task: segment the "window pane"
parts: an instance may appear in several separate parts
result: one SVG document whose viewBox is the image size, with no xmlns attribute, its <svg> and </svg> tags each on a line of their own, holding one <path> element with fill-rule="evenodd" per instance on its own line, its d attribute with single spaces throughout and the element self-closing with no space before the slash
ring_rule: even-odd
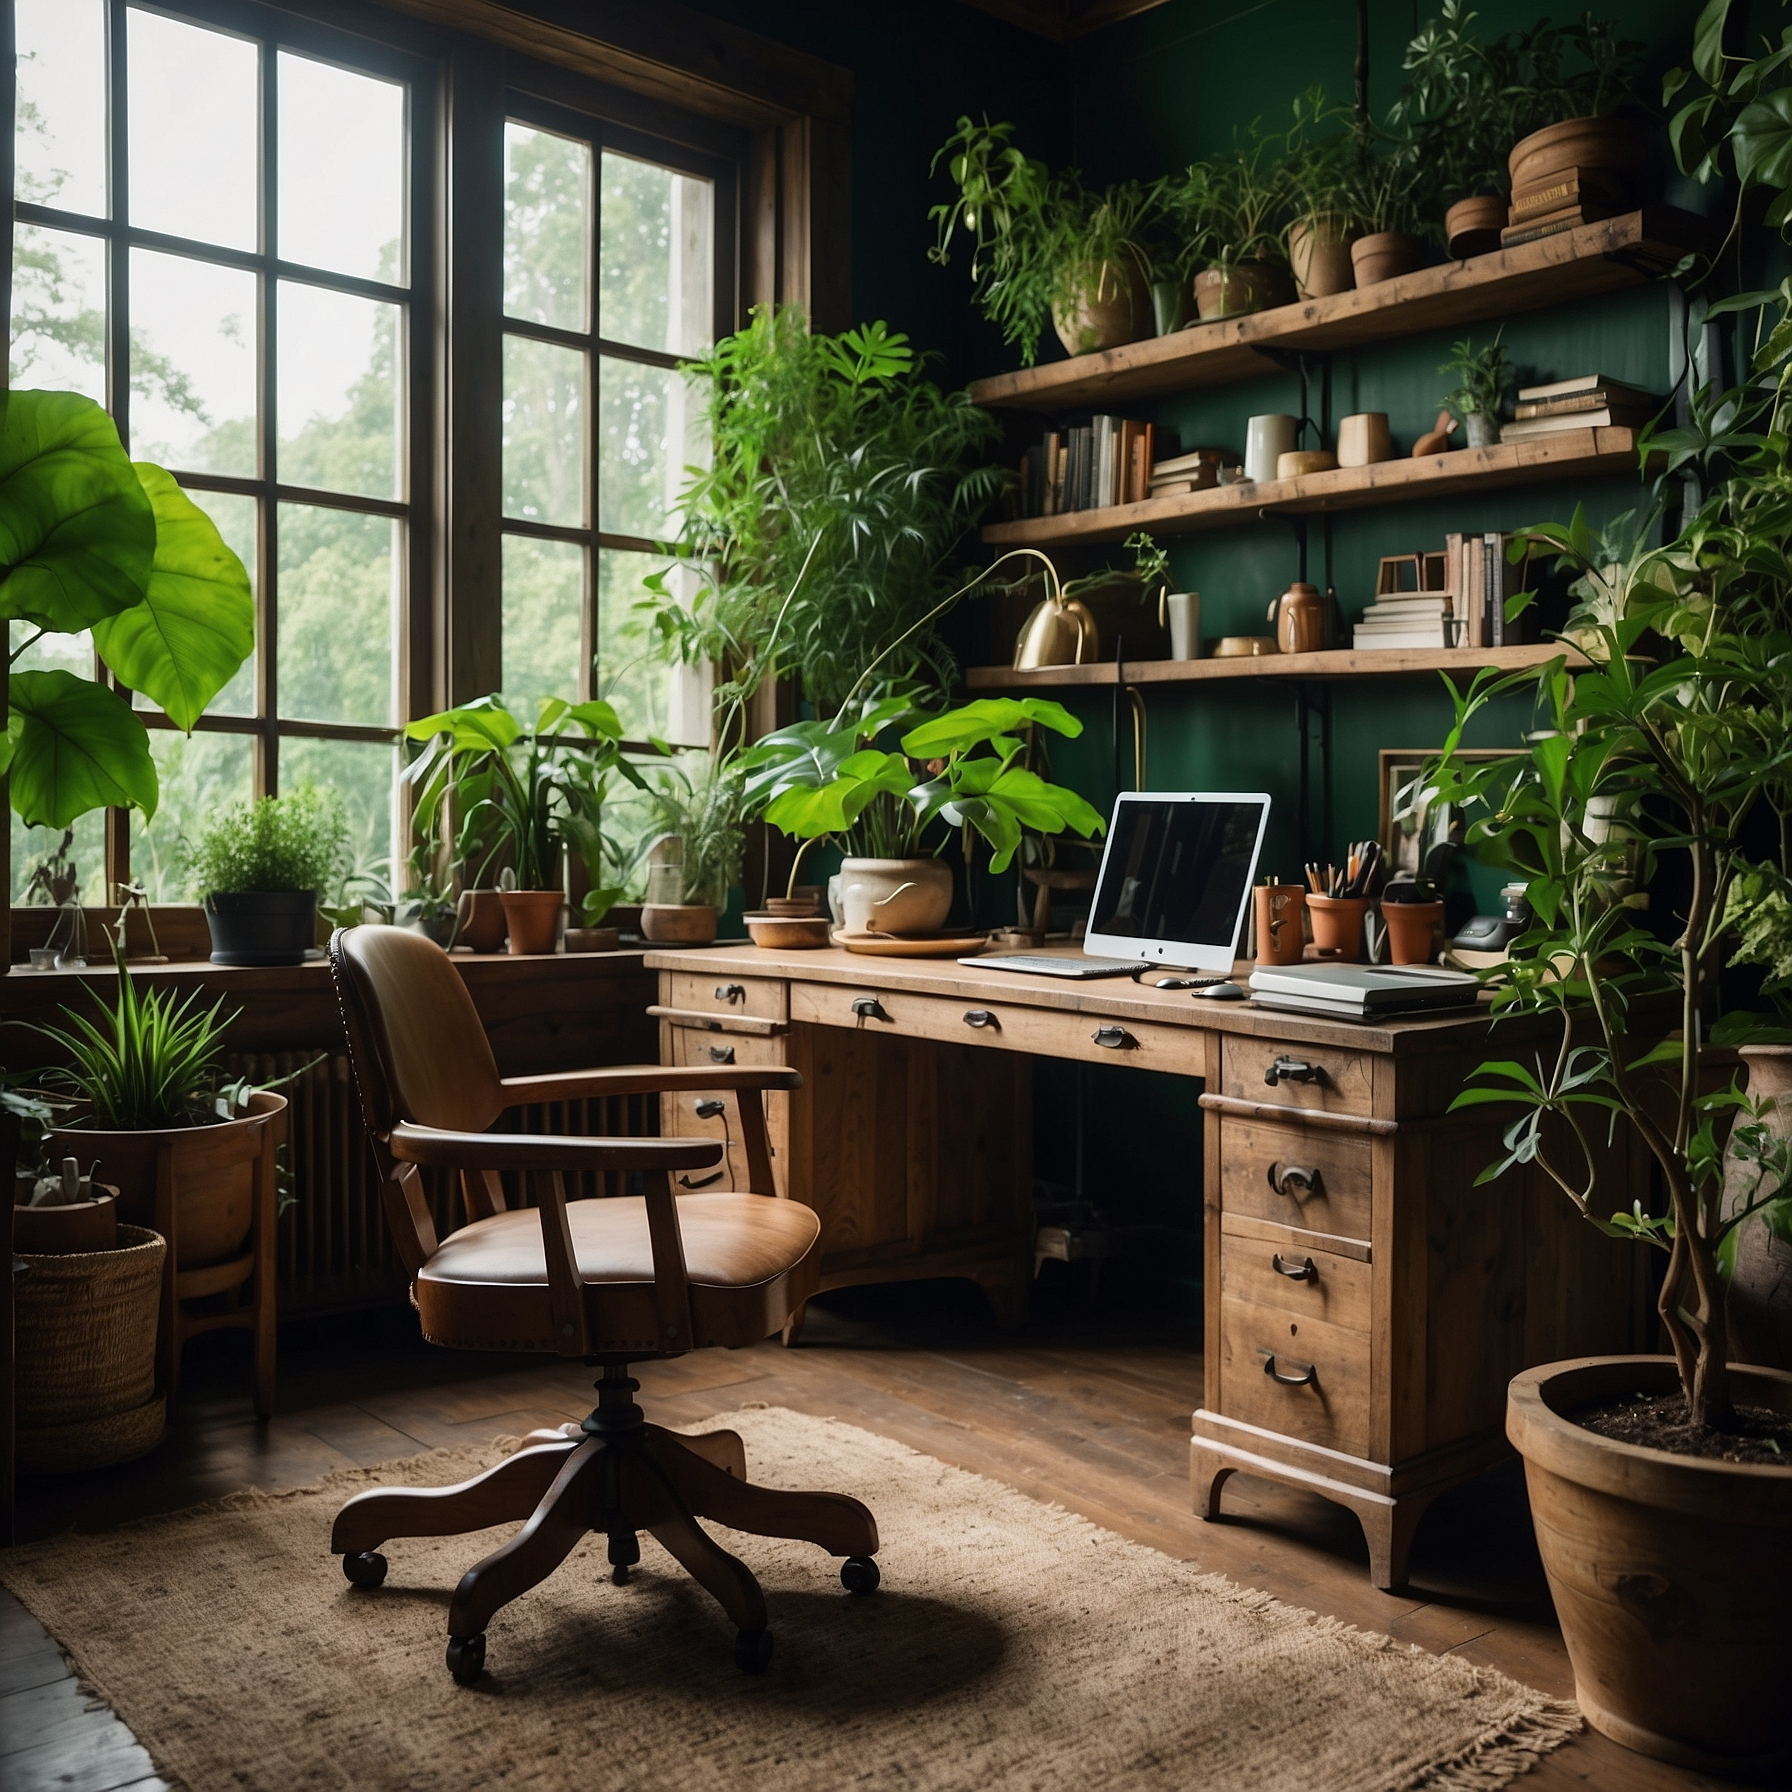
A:
<svg viewBox="0 0 1792 1792">
<path fill-rule="evenodd" d="M 381 497 L 402 497 L 400 408 L 403 388 L 398 371 L 402 323 L 399 307 L 284 280 L 279 287 L 277 414 L 280 458 L 278 476 L 283 483 Z"/>
<path fill-rule="evenodd" d="M 504 290 L 507 315 L 581 332 L 588 328 L 588 280 L 590 229 L 591 151 L 588 144 L 508 121 L 505 128 L 506 192 Z"/>
<path fill-rule="evenodd" d="M 256 275 L 144 249 L 131 251 L 132 454 L 176 469 L 254 475 L 257 470 L 256 415 Z"/>
<path fill-rule="evenodd" d="M 99 217 L 107 213 L 107 152 L 105 16 L 103 0 L 16 0 L 17 97 L 15 197 Z"/>
<path fill-rule="evenodd" d="M 658 540 L 675 531 L 670 513 L 692 463 L 708 462 L 707 424 L 701 397 L 680 372 L 604 357 L 600 359 L 599 527 L 606 531 Z"/>
<path fill-rule="evenodd" d="M 253 43 L 131 8 L 128 12 L 128 71 L 130 218 L 139 227 L 243 249 L 258 247 L 259 98 L 258 51 Z"/>
<path fill-rule="evenodd" d="M 281 716 L 385 726 L 395 721 L 393 647 L 402 525 L 395 520 L 314 506 L 282 504 L 278 514 L 278 703 Z"/>
<path fill-rule="evenodd" d="M 504 337 L 503 476 L 505 516 L 577 526 L 587 522 L 584 456 L 586 360 L 579 351 L 515 336 Z"/>
<path fill-rule="evenodd" d="M 502 542 L 502 659 L 504 692 L 519 715 L 533 717 L 540 699 L 556 695 L 575 702 L 580 697 L 586 551 L 578 545 L 507 535 Z"/>
<path fill-rule="evenodd" d="M 713 323 L 713 188 L 710 182 L 607 151 L 602 155 L 600 334 L 608 339 L 675 354 L 698 353 L 711 343 Z"/>
<path fill-rule="evenodd" d="M 239 556 L 248 572 L 252 590 L 258 590 L 257 500 L 243 495 L 189 490 L 186 495 L 210 516 L 228 546 Z M 256 714 L 255 657 L 253 652 L 227 686 L 207 706 L 207 714 L 246 716 Z M 134 693 L 133 702 L 138 709 L 156 708 L 142 693 Z"/>
<path fill-rule="evenodd" d="M 680 745 L 706 745 L 709 738 L 711 669 L 669 666 L 656 651 L 644 581 L 649 574 L 665 570 L 673 593 L 689 596 L 694 585 L 689 568 L 670 566 L 662 557 L 603 549 L 599 554 L 595 692 L 616 705 L 626 738 L 643 741 L 653 736 Z"/>
<path fill-rule="evenodd" d="M 188 883 L 187 854 L 205 826 L 226 808 L 249 798 L 252 794 L 253 742 L 250 736 L 204 732 L 189 737 L 173 730 L 152 729 L 149 737 L 160 780 L 160 802 L 154 819 L 146 825 L 139 811 L 130 813 L 130 872 L 132 881 L 147 888 L 151 902 L 185 902 L 203 896 Z"/>
<path fill-rule="evenodd" d="M 105 398 L 105 246 L 100 239 L 22 225 L 15 227 L 11 383 L 17 387 L 76 391 L 103 403 Z"/>
<path fill-rule="evenodd" d="M 279 110 L 278 255 L 285 260 L 396 284 L 405 283 L 405 87 L 283 52 L 278 57 Z"/>
<path fill-rule="evenodd" d="M 318 740 L 282 734 L 280 746 L 280 785 L 287 793 L 307 782 L 338 792 L 349 822 L 349 860 L 352 871 L 372 873 L 389 882 L 395 834 L 394 797 L 398 764 L 397 746 L 380 743 Z"/>
</svg>

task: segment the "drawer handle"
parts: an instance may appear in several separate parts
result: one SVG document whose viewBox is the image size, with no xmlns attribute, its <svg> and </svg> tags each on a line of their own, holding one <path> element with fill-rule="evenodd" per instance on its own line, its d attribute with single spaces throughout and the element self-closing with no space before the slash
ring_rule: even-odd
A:
<svg viewBox="0 0 1792 1792">
<path fill-rule="evenodd" d="M 999 1017 L 990 1010 L 974 1009 L 965 1012 L 963 1019 L 965 1024 L 975 1029 L 993 1028 L 1000 1031 Z"/>
<path fill-rule="evenodd" d="M 702 1098 L 694 1104 L 695 1117 L 706 1120 L 719 1117 L 726 1112 L 726 1104 L 721 1098 Z"/>
<path fill-rule="evenodd" d="M 859 1019 L 889 1020 L 889 1016 L 878 999 L 872 996 L 862 996 L 853 1000 L 851 1004 L 851 1012 Z"/>
<path fill-rule="evenodd" d="M 1316 1365 L 1308 1364 L 1300 1374 L 1285 1374 L 1279 1369 L 1276 1355 L 1272 1352 L 1265 1352 L 1265 1373 L 1280 1385 L 1294 1387 L 1313 1385 L 1316 1380 Z"/>
<path fill-rule="evenodd" d="M 736 1057 L 736 1048 L 732 1045 L 709 1045 L 707 1049 L 710 1060 L 718 1064 L 734 1064 Z"/>
<path fill-rule="evenodd" d="M 1267 1180 L 1273 1192 L 1296 1201 L 1321 1194 L 1322 1188 L 1321 1174 L 1316 1167 L 1270 1162 L 1267 1171 Z"/>
<path fill-rule="evenodd" d="M 1284 1260 L 1279 1253 L 1272 1253 L 1272 1266 L 1276 1273 L 1298 1282 L 1318 1280 L 1318 1271 L 1310 1256 L 1296 1263 Z"/>
<path fill-rule="evenodd" d="M 738 982 L 714 986 L 714 999 L 731 1004 L 744 1003 L 747 997 L 746 987 Z"/>
<path fill-rule="evenodd" d="M 1115 1025 L 1108 1025 L 1097 1028 L 1091 1036 L 1093 1044 L 1104 1048 L 1115 1050 L 1129 1049 L 1135 1046 L 1137 1041 L 1125 1028 Z"/>
<path fill-rule="evenodd" d="M 1320 1069 L 1310 1062 L 1280 1054 L 1266 1069 L 1264 1079 L 1266 1084 L 1274 1088 L 1279 1082 L 1312 1083 L 1320 1080 Z"/>
<path fill-rule="evenodd" d="M 682 1175 L 677 1179 L 682 1186 L 692 1190 L 704 1188 L 722 1179 L 724 1171 L 719 1169 L 712 1174 L 701 1179 L 694 1180 L 688 1176 Z"/>
</svg>

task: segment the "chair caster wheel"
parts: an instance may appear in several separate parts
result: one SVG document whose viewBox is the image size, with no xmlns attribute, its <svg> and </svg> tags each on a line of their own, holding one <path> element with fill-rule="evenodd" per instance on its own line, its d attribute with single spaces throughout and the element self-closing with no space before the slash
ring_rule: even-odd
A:
<svg viewBox="0 0 1792 1792">
<path fill-rule="evenodd" d="M 768 1666 L 773 1650 L 773 1636 L 769 1629 L 738 1631 L 735 1649 L 735 1662 L 744 1673 L 761 1674 Z"/>
<path fill-rule="evenodd" d="M 854 1595 L 866 1595 L 875 1591 L 881 1583 L 881 1572 L 875 1560 L 871 1557 L 855 1556 L 846 1559 L 840 1571 L 840 1578 L 843 1586 Z"/>
<path fill-rule="evenodd" d="M 612 1583 L 617 1586 L 622 1586 L 628 1584 L 629 1578 L 629 1567 L 625 1564 L 617 1564 L 612 1569 L 611 1575 Z"/>
<path fill-rule="evenodd" d="M 462 1685 L 472 1684 L 478 1679 L 483 1669 L 485 1653 L 485 1635 L 481 1633 L 470 1637 L 451 1637 L 446 1647 L 446 1664 L 454 1679 Z"/>
<path fill-rule="evenodd" d="M 387 1559 L 377 1551 L 346 1553 L 343 1558 L 343 1569 L 346 1579 L 356 1587 L 370 1589 L 379 1587 L 386 1578 L 388 1567 Z"/>
</svg>

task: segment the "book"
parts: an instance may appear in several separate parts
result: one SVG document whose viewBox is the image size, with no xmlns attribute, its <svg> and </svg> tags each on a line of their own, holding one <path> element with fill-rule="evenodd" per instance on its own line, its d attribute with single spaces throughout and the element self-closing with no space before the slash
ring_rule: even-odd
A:
<svg viewBox="0 0 1792 1792">
<path fill-rule="evenodd" d="M 1221 448 L 1203 447 L 1153 462 L 1150 470 L 1153 478 L 1187 474 L 1202 469 L 1216 469 L 1223 464 L 1239 464 L 1239 456 L 1233 451 Z"/>
<path fill-rule="evenodd" d="M 1628 188 L 1622 177 L 1608 170 L 1575 167 L 1558 172 L 1541 185 L 1512 191 L 1508 220 L 1509 224 L 1538 221 L 1541 217 L 1582 203 L 1609 205 L 1612 211 L 1621 210 L 1628 201 Z"/>
<path fill-rule="evenodd" d="M 1534 213 L 1521 220 L 1514 220 L 1502 228 L 1506 231 L 1537 230 L 1544 226 L 1561 223 L 1584 224 L 1600 221 L 1616 214 L 1622 207 L 1585 201 L 1577 201 L 1546 211 Z"/>
<path fill-rule="evenodd" d="M 1452 596 L 1447 593 L 1428 593 L 1376 598 L 1363 612 L 1363 616 L 1414 616 L 1446 615 L 1452 613 Z"/>
<path fill-rule="evenodd" d="M 1439 619 L 1427 626 L 1384 630 L 1359 626 L 1353 629 L 1352 646 L 1359 650 L 1371 651 L 1393 649 L 1442 649 L 1450 644 L 1445 622 Z"/>
<path fill-rule="evenodd" d="M 1664 402 L 1658 397 L 1615 381 L 1574 392 L 1536 399 L 1520 398 L 1515 407 L 1515 420 L 1522 421 L 1548 416 L 1561 416 L 1595 412 L 1606 409 L 1654 415 Z"/>
<path fill-rule="evenodd" d="M 1507 227 L 1501 231 L 1501 248 L 1510 248 L 1536 241 L 1576 228 L 1591 221 L 1581 216 L 1577 208 L 1574 214 L 1542 223 L 1532 223 Z"/>
<path fill-rule="evenodd" d="M 1647 419 L 1628 410 L 1616 415 L 1607 409 L 1595 412 L 1541 417 L 1501 425 L 1500 436 L 1502 444 L 1533 440 L 1568 431 L 1607 427 L 1630 427 Z"/>
</svg>

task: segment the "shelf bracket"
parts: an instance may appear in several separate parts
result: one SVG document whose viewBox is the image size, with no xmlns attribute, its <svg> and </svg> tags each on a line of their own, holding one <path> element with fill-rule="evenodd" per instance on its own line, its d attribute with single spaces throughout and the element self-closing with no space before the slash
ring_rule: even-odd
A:
<svg viewBox="0 0 1792 1792">
<path fill-rule="evenodd" d="M 1253 343 L 1252 350 L 1286 371 L 1296 373 L 1300 381 L 1300 407 L 1298 441 L 1301 432 L 1310 427 L 1316 436 L 1315 446 L 1323 448 L 1331 432 L 1331 387 L 1332 357 L 1330 351 L 1286 349 Z M 1310 383 L 1315 372 L 1319 375 L 1321 396 L 1320 417 L 1313 418 L 1310 397 Z"/>
<path fill-rule="evenodd" d="M 1281 511 L 1266 507 L 1259 510 L 1258 517 L 1261 522 L 1279 521 L 1288 524 L 1297 545 L 1298 567 L 1297 579 L 1306 583 L 1308 576 L 1308 534 L 1306 514 Z M 1330 566 L 1328 525 L 1327 536 L 1327 569 L 1329 581 Z"/>
</svg>

